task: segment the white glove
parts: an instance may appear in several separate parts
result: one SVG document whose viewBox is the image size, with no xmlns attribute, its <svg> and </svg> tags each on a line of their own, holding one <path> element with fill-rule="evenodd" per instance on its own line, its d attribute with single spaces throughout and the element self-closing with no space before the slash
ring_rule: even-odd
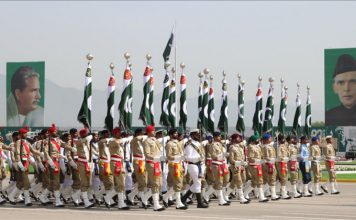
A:
<svg viewBox="0 0 356 220">
<path fill-rule="evenodd" d="M 43 162 L 38 162 L 37 165 L 39 169 L 43 172 L 45 171 L 45 168 L 43 164 L 41 163 Z"/>
<path fill-rule="evenodd" d="M 66 172 L 66 167 L 64 161 L 60 161 L 60 168 L 63 174 L 67 173 Z"/>
<path fill-rule="evenodd" d="M 262 164 L 262 160 L 260 159 L 254 159 L 254 163 L 260 164 L 261 162 Z"/>
<path fill-rule="evenodd" d="M 243 164 L 239 161 L 235 161 L 234 166 L 237 167 L 241 166 Z"/>
<path fill-rule="evenodd" d="M 77 149 L 73 147 L 71 148 L 71 152 L 76 153 L 77 153 Z"/>
<path fill-rule="evenodd" d="M 175 162 L 177 163 L 181 161 L 181 156 L 179 155 L 175 156 L 174 157 L 174 162 Z"/>
<path fill-rule="evenodd" d="M 54 163 L 52 159 L 50 159 L 49 158 L 48 163 L 52 169 L 55 169 L 56 168 Z"/>
<path fill-rule="evenodd" d="M 40 152 L 40 156 L 43 160 L 44 158 L 44 152 Z"/>
<path fill-rule="evenodd" d="M 20 169 L 20 171 L 24 172 L 25 171 L 25 167 L 23 166 L 22 162 L 18 162 L 17 164 L 19 169 Z"/>
<path fill-rule="evenodd" d="M 72 168 L 77 169 L 78 168 L 76 163 L 72 160 L 70 162 L 69 160 L 69 164 Z"/>
<path fill-rule="evenodd" d="M 244 141 L 242 142 L 245 147 L 247 143 L 246 140 L 242 140 Z"/>
<path fill-rule="evenodd" d="M 31 156 L 30 156 L 29 160 L 31 164 L 31 165 L 36 166 L 36 162 L 34 158 Z"/>
<path fill-rule="evenodd" d="M 68 160 L 67 157 L 61 154 L 59 154 L 59 158 L 63 159 L 67 161 Z"/>
<path fill-rule="evenodd" d="M 153 160 L 155 162 L 160 162 L 161 161 L 161 157 L 154 157 Z"/>
</svg>

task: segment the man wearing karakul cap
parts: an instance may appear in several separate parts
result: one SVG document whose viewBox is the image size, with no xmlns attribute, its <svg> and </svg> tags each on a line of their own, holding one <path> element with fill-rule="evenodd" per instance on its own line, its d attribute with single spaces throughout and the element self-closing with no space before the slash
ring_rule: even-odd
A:
<svg viewBox="0 0 356 220">
<path fill-rule="evenodd" d="M 356 126 L 356 61 L 351 55 L 347 54 L 343 54 L 338 58 L 333 77 L 334 81 L 333 87 L 334 93 L 338 95 L 341 105 L 327 111 L 326 110 L 325 119 L 326 125 L 349 126 Z"/>
</svg>

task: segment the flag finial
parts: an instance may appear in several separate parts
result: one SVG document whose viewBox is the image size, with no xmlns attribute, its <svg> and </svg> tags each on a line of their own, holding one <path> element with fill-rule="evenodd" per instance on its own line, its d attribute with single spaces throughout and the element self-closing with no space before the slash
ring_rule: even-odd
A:
<svg viewBox="0 0 356 220">
<path fill-rule="evenodd" d="M 260 83 L 262 80 L 262 76 L 259 76 L 258 79 Z"/>
<path fill-rule="evenodd" d="M 109 66 L 111 70 L 113 70 L 115 66 L 114 65 L 113 63 L 110 63 L 110 66 Z"/>
<path fill-rule="evenodd" d="M 201 80 L 202 79 L 204 75 L 201 71 L 200 73 L 199 71 L 198 76 Z"/>
<path fill-rule="evenodd" d="M 281 84 L 283 84 L 284 83 L 284 79 L 282 77 L 280 80 Z"/>
<path fill-rule="evenodd" d="M 284 90 L 287 91 L 288 90 L 288 86 L 284 86 Z"/>
<path fill-rule="evenodd" d="M 241 80 L 241 85 L 244 86 L 245 82 L 244 80 Z"/>
<path fill-rule="evenodd" d="M 150 61 L 152 57 L 150 53 L 146 54 L 147 63 L 148 62 Z"/>
<path fill-rule="evenodd" d="M 241 78 L 241 74 L 239 73 L 238 72 L 237 77 L 239 80 L 240 82 Z"/>
<path fill-rule="evenodd" d="M 124 55 L 124 57 L 127 61 L 128 62 L 131 56 L 128 52 L 125 52 Z"/>
<path fill-rule="evenodd" d="M 86 55 L 86 59 L 90 62 L 94 57 L 91 53 L 89 53 Z"/>
<path fill-rule="evenodd" d="M 186 65 L 183 61 L 180 65 L 180 66 L 182 70 L 183 72 L 183 70 L 186 66 Z"/>
</svg>

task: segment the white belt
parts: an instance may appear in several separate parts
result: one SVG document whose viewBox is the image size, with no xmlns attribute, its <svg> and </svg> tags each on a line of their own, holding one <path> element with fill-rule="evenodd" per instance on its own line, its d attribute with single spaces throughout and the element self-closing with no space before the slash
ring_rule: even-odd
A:
<svg viewBox="0 0 356 220">
<path fill-rule="evenodd" d="M 26 157 L 25 157 L 20 160 L 26 161 L 29 159 Z"/>
<path fill-rule="evenodd" d="M 133 157 L 133 159 L 140 160 L 144 161 L 145 159 L 146 158 L 137 157 Z"/>
<path fill-rule="evenodd" d="M 87 159 L 82 158 L 78 157 L 78 161 L 81 162 L 88 163 Z"/>
<path fill-rule="evenodd" d="M 119 158 L 117 158 L 111 157 L 111 161 L 115 161 L 120 162 L 123 160 Z"/>
<path fill-rule="evenodd" d="M 110 160 L 100 159 L 100 162 L 106 163 L 110 163 Z"/>
<path fill-rule="evenodd" d="M 212 164 L 219 165 L 225 164 L 223 162 L 217 161 L 212 161 Z"/>
</svg>

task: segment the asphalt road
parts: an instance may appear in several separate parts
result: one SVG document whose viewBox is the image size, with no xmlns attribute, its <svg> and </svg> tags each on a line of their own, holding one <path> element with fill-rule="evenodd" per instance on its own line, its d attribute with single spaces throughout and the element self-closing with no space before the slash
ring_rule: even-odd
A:
<svg viewBox="0 0 356 220">
<path fill-rule="evenodd" d="M 335 220 L 348 219 L 346 220 L 356 219 L 356 183 L 339 183 L 339 188 L 342 194 L 336 195 L 326 194 L 322 196 L 287 200 L 271 201 L 267 203 L 260 203 L 256 200 L 252 200 L 251 204 L 242 205 L 237 201 L 232 201 L 231 206 L 218 206 L 217 201 L 211 201 L 209 209 L 197 209 L 195 205 L 190 205 L 188 210 L 182 211 L 172 207 L 162 212 L 155 212 L 151 209 L 145 210 L 134 207 L 127 211 L 120 211 L 115 208 L 109 210 L 104 207 L 95 207 L 89 210 L 82 208 L 77 208 L 71 205 L 61 208 L 55 208 L 51 206 L 44 207 L 36 203 L 31 207 L 26 207 L 22 204 L 18 204 L 14 206 L 7 203 L 0 207 L 0 219 L 22 219 L 31 220 L 48 219 L 52 220 L 56 219 L 67 220 L 97 220 L 101 219 L 110 220 L 110 219 L 131 220 L 145 219 L 146 220 L 157 220 L 164 219 L 168 220 L 181 219 L 186 219 L 193 220 L 197 219 L 210 220 L 217 219 L 221 220 L 258 219 L 285 219 L 292 220 L 305 219 L 316 220 L 331 219 Z"/>
</svg>

